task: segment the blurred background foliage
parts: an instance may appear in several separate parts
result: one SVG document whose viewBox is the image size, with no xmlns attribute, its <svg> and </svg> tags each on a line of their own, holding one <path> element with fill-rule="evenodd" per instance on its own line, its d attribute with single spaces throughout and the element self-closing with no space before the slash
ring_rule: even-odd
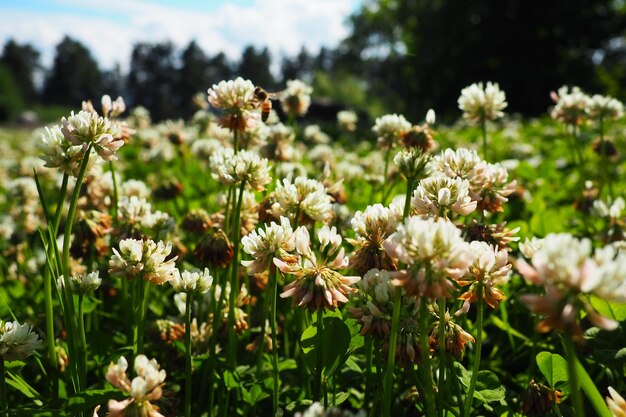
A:
<svg viewBox="0 0 626 417">
<path fill-rule="evenodd" d="M 0 60 L 0 121 L 14 121 L 25 110 L 36 110 L 42 121 L 55 116 L 59 108 L 75 108 L 81 100 L 99 97 L 104 93 L 123 96 L 130 106 L 142 105 L 149 109 L 155 121 L 170 118 L 189 118 L 194 112 L 193 95 L 222 80 L 242 76 L 269 90 L 280 90 L 288 79 L 300 78 L 312 84 L 317 98 L 311 116 L 327 117 L 325 107 L 354 109 L 371 118 L 396 111 L 415 121 L 422 120 L 427 109 L 434 108 L 441 119 L 451 121 L 459 116 L 455 101 L 463 87 L 477 81 L 496 81 L 507 94 L 509 111 L 531 116 L 544 113 L 550 104 L 549 92 L 564 84 L 577 85 L 590 92 L 611 95 L 622 100 L 626 99 L 626 2 L 622 0 L 552 0 L 548 2 L 532 2 L 520 0 L 366 0 L 361 9 L 350 18 L 350 35 L 335 48 L 312 53 L 303 48 L 295 57 L 272 57 L 267 49 L 245 48 L 239 60 L 233 62 L 223 53 L 208 55 L 193 41 L 180 51 L 171 43 L 139 43 L 134 45 L 129 71 L 124 74 L 119 67 L 104 70 L 110 63 L 97 63 L 88 49 L 77 40 L 66 37 L 58 44 L 51 69 L 40 65 L 40 53 L 30 45 L 9 40 L 4 46 Z"/>
</svg>

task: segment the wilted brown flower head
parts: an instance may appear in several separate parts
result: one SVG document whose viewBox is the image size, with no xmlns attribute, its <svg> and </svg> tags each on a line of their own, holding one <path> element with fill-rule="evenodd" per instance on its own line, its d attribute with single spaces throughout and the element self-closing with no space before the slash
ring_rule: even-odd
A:
<svg viewBox="0 0 626 417">
<path fill-rule="evenodd" d="M 445 321 L 445 351 L 453 355 L 459 360 L 460 360 L 465 349 L 465 345 L 469 342 L 474 343 L 475 341 L 474 337 L 453 321 L 451 316 L 447 310 L 444 315 Z M 436 352 L 439 348 L 439 328 L 441 320 L 441 315 L 435 305 L 431 308 L 437 318 L 430 333 L 429 340 L 430 350 Z"/>
<path fill-rule="evenodd" d="M 407 148 L 415 148 L 419 149 L 424 153 L 430 153 L 437 148 L 437 144 L 434 139 L 435 132 L 427 123 L 422 125 L 415 125 L 401 137 L 400 141 L 401 145 Z"/>
<path fill-rule="evenodd" d="M 212 224 L 209 215 L 204 209 L 198 208 L 196 209 L 191 209 L 185 216 L 182 221 L 182 229 L 188 232 L 191 233 L 201 234 L 208 231 Z"/>
<path fill-rule="evenodd" d="M 226 234 L 221 228 L 219 230 L 205 234 L 198 243 L 194 251 L 194 256 L 203 262 L 213 267 L 218 267 L 225 268 L 232 262 L 234 255 L 233 246 Z"/>
<path fill-rule="evenodd" d="M 512 230 L 506 227 L 506 222 L 499 224 L 482 224 L 474 219 L 470 223 L 464 226 L 463 231 L 463 235 L 468 242 L 475 241 L 481 241 L 497 247 L 500 250 L 504 250 L 511 251 L 512 249 L 508 246 L 510 242 L 519 241 L 519 237 L 515 235 L 519 232 L 520 228 L 518 227 Z"/>
</svg>

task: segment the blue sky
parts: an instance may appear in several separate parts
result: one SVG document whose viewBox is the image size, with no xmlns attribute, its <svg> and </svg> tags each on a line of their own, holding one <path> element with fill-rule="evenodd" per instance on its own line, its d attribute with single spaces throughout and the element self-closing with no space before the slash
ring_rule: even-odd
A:
<svg viewBox="0 0 626 417">
<path fill-rule="evenodd" d="M 44 65 L 49 65 L 53 58 L 55 46 L 66 34 L 86 44 L 103 68 L 110 68 L 117 64 L 127 67 L 133 44 L 141 41 L 153 42 L 170 40 L 181 49 L 191 40 L 196 40 L 207 53 L 224 52 L 233 59 L 237 59 L 244 46 L 269 47 L 274 57 L 296 54 L 303 45 L 315 53 L 321 46 L 334 47 L 348 32 L 346 21 L 349 15 L 360 7 L 364 0 L 76 0 L 0 0 L 0 43 L 12 38 L 21 43 L 29 42 L 41 52 Z"/>
</svg>

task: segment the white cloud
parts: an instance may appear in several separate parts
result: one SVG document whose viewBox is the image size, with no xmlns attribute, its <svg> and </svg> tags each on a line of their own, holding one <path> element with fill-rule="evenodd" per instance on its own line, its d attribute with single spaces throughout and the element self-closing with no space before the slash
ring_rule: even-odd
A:
<svg viewBox="0 0 626 417">
<path fill-rule="evenodd" d="M 333 47 L 349 32 L 345 23 L 353 7 L 354 0 L 254 0 L 250 6 L 238 5 L 224 1 L 214 12 L 196 11 L 154 4 L 144 0 L 100 0 L 88 2 L 81 0 L 57 0 L 65 9 L 69 7 L 76 11 L 71 13 L 22 11 L 17 9 L 5 9 L 0 16 L 0 41 L 14 38 L 19 42 L 29 42 L 41 51 L 44 65 L 50 65 L 54 55 L 54 47 L 65 34 L 77 39 L 90 49 L 103 68 L 110 68 L 116 63 L 120 63 L 123 69 L 127 69 L 133 44 L 140 41 L 153 42 L 170 40 L 180 49 L 194 38 L 207 53 L 225 52 L 231 59 L 238 59 L 244 46 L 269 47 L 275 61 L 283 55 L 294 56 L 303 45 L 315 52 L 322 46 Z"/>
</svg>

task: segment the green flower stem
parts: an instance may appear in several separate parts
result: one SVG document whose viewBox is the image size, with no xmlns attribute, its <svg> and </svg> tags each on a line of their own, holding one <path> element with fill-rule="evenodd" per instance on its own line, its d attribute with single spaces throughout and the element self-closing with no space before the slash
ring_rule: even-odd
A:
<svg viewBox="0 0 626 417">
<path fill-rule="evenodd" d="M 80 392 L 82 388 L 80 366 L 81 360 L 77 360 L 77 355 L 80 355 L 79 342 L 76 336 L 77 329 L 76 316 L 70 281 L 70 253 L 69 253 L 72 229 L 76 212 L 80 191 L 87 167 L 91 151 L 93 144 L 90 143 L 81 162 L 80 168 L 72 194 L 66 220 L 63 243 L 62 260 L 62 267 L 64 279 L 65 309 L 65 322 L 68 335 L 71 357 L 76 365 L 72 367 L 72 379 L 75 391 Z M 50 243 L 55 245 L 55 242 Z"/>
<path fill-rule="evenodd" d="M 399 318 L 401 309 L 402 297 L 402 289 L 396 286 L 393 301 L 393 308 L 391 330 L 387 355 L 387 365 L 384 378 L 384 382 L 383 411 L 383 417 L 391 417 L 391 407 L 393 388 L 393 384 L 395 365 L 396 348 L 399 329 Z"/>
<path fill-rule="evenodd" d="M 316 368 L 315 383 L 313 397 L 314 401 L 319 401 L 321 397 L 322 381 L 323 353 L 323 307 L 319 307 L 317 311 L 317 357 Z"/>
<path fill-rule="evenodd" d="M 278 358 L 277 329 L 276 314 L 277 316 L 277 304 L 278 278 L 277 276 L 278 272 L 276 267 L 273 264 L 270 268 L 270 280 L 271 296 L 270 303 L 270 321 L 272 344 L 273 380 L 273 415 L 276 415 L 279 405 L 279 377 Z"/>
<path fill-rule="evenodd" d="M 445 333 L 446 319 L 446 297 L 442 297 L 438 300 L 439 314 L 438 339 L 439 349 L 438 353 L 439 357 L 439 368 L 438 391 L 438 411 L 440 417 L 444 417 L 444 404 L 446 392 L 445 387 L 446 377 L 445 379 L 446 369 Z"/>
<path fill-rule="evenodd" d="M 419 339 L 420 343 L 421 359 L 421 363 L 418 369 L 422 379 L 424 395 L 424 399 L 426 404 L 426 416 L 431 417 L 435 417 L 436 413 L 435 396 L 433 384 L 431 362 L 429 352 L 430 347 L 428 337 L 429 339 L 428 331 L 429 325 L 428 321 L 429 317 L 427 306 L 428 301 L 426 297 L 422 297 L 420 300 L 419 316 L 420 328 L 420 335 Z"/>
<path fill-rule="evenodd" d="M 581 393 L 579 376 L 576 368 L 578 361 L 574 344 L 569 334 L 563 337 L 563 345 L 564 345 L 567 362 L 567 368 L 570 391 L 570 395 L 575 417 L 584 417 L 585 415 Z"/>
<path fill-rule="evenodd" d="M 236 359 L 237 343 L 234 326 L 235 320 L 234 314 L 235 308 L 235 304 L 237 297 L 239 288 L 238 281 L 238 275 L 239 267 L 238 260 L 240 241 L 240 215 L 245 185 L 245 181 L 242 181 L 239 190 L 238 197 L 236 201 L 236 209 L 233 216 L 232 242 L 234 246 L 233 253 L 233 261 L 231 265 L 230 290 L 229 302 L 228 323 L 229 344 L 228 345 L 228 362 L 234 370 L 236 366 L 237 358 Z"/>
<path fill-rule="evenodd" d="M 144 348 L 143 344 L 144 328 L 145 315 L 146 311 L 147 299 L 146 295 L 148 291 L 148 283 L 143 279 L 143 275 L 141 275 L 135 279 L 137 280 L 135 287 L 136 297 L 134 304 L 135 312 L 135 318 L 133 338 L 133 361 L 138 355 L 143 353 Z"/>
<path fill-rule="evenodd" d="M 52 285 L 53 275 L 48 267 L 44 272 L 44 293 L 45 301 L 46 323 L 46 333 L 47 335 L 46 340 L 48 352 L 48 358 L 51 365 L 54 370 L 58 369 L 55 340 L 54 319 L 52 296 Z"/>
<path fill-rule="evenodd" d="M 476 335 L 476 340 L 473 364 L 472 374 L 469 387 L 466 395 L 464 407 L 465 411 L 464 416 L 469 417 L 472 409 L 473 398 L 480 366 L 482 342 L 483 322 L 484 311 L 483 292 L 483 286 L 478 284 L 477 293 L 477 312 Z"/>
<path fill-rule="evenodd" d="M 192 367 L 191 342 L 191 310 L 193 294 L 191 292 L 186 294 L 185 328 L 185 349 L 186 353 L 185 364 L 185 417 L 191 417 L 191 411 Z"/>
<path fill-rule="evenodd" d="M 488 160 L 487 155 L 488 151 L 487 134 L 487 129 L 486 120 L 484 116 L 481 120 L 482 141 L 483 153 L 483 157 L 486 162 Z"/>
<path fill-rule="evenodd" d="M 84 319 L 84 311 L 83 294 L 78 294 L 78 315 L 77 319 L 78 323 L 78 335 L 80 344 L 79 357 L 79 367 L 81 379 L 82 384 L 81 389 L 86 389 L 87 365 L 87 351 L 85 330 Z"/>
<path fill-rule="evenodd" d="M 113 161 L 109 161 L 109 167 L 111 174 L 112 178 L 113 190 L 113 201 L 112 205 L 113 213 L 113 219 L 116 223 L 117 221 L 118 206 L 119 196 L 118 187 L 116 179 L 115 171 Z"/>
<path fill-rule="evenodd" d="M 456 373 L 456 369 L 454 365 L 454 359 L 452 359 L 452 362 L 449 368 L 450 372 L 450 379 L 454 382 L 453 385 L 455 392 L 458 408 L 459 406 L 459 414 L 457 415 L 464 416 L 464 410 L 463 399 L 460 385 L 459 380 Z"/>
<path fill-rule="evenodd" d="M 405 197 L 405 203 L 403 213 L 403 220 L 409 217 L 410 213 L 411 203 L 411 198 L 413 191 L 413 181 L 409 180 L 407 182 L 407 187 Z"/>
<path fill-rule="evenodd" d="M 56 237 L 58 232 L 61 216 L 63 204 L 67 191 L 69 176 L 66 172 L 65 174 L 64 172 L 62 181 L 61 188 L 59 192 L 59 198 L 55 212 L 53 220 L 53 228 L 54 236 Z"/>
<path fill-rule="evenodd" d="M 3 414 L 8 416 L 8 399 L 6 381 L 6 371 L 4 363 L 4 359 L 0 356 L 0 406 Z"/>
</svg>

